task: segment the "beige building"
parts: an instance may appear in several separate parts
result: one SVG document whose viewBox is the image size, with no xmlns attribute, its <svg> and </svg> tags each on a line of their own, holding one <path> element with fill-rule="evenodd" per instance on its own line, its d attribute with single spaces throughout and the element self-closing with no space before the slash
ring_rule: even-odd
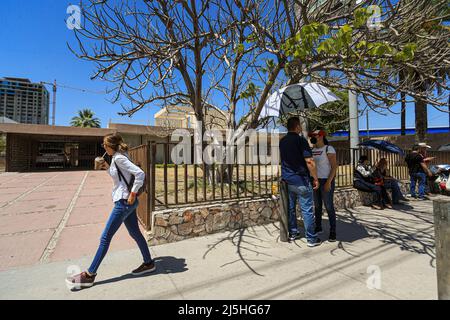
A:
<svg viewBox="0 0 450 320">
<path fill-rule="evenodd" d="M 182 128 L 195 129 L 197 124 L 195 114 L 191 106 L 171 106 L 170 107 L 166 107 L 157 112 L 154 117 L 155 121 L 155 126 L 161 127 L 172 128 L 170 129 Z M 212 107 L 208 107 L 205 112 L 205 122 L 206 128 L 225 129 L 227 128 L 227 113 L 216 108 Z"/>
</svg>

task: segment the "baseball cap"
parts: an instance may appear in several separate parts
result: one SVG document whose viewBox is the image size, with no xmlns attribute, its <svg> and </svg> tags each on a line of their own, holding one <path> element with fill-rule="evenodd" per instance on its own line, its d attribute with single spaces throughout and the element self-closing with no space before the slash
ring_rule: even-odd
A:
<svg viewBox="0 0 450 320">
<path fill-rule="evenodd" d="M 314 130 L 316 131 L 309 132 L 308 136 L 311 137 L 316 136 L 320 136 L 324 137 L 326 136 L 326 132 L 323 130 Z"/>
<path fill-rule="evenodd" d="M 427 145 L 426 143 L 422 142 L 423 143 L 418 143 L 417 146 L 423 148 L 429 148 L 430 150 L 431 146 Z"/>
</svg>

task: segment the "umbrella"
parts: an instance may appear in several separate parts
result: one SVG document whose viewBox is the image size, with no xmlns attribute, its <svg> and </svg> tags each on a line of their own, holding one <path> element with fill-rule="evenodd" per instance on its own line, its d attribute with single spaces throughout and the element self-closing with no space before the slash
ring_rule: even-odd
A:
<svg viewBox="0 0 450 320">
<path fill-rule="evenodd" d="M 340 100 L 336 95 L 327 88 L 317 83 L 298 83 L 280 89 L 275 92 L 269 97 L 264 106 L 261 113 L 261 118 L 272 117 L 279 117 L 288 113 L 298 113 L 306 109 L 318 107 L 321 105 L 326 103 Z"/>
<path fill-rule="evenodd" d="M 447 145 L 443 145 L 438 148 L 438 151 L 450 151 L 450 144 L 445 144 Z"/>
<path fill-rule="evenodd" d="M 399 154 L 403 156 L 405 154 L 403 150 L 399 147 L 391 143 L 384 140 L 369 140 L 359 144 L 359 146 L 364 147 L 370 149 L 375 149 L 391 153 L 395 153 Z"/>
</svg>

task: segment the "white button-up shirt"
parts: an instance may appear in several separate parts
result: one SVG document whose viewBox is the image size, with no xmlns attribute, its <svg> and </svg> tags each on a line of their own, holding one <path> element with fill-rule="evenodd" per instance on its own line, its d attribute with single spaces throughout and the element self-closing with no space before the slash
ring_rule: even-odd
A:
<svg viewBox="0 0 450 320">
<path fill-rule="evenodd" d="M 139 189 L 143 186 L 145 178 L 145 174 L 143 170 L 139 167 L 130 161 L 127 156 L 119 152 L 117 152 L 113 155 L 110 167 L 108 171 L 113 180 L 113 187 L 112 194 L 113 202 L 116 202 L 122 199 L 128 199 L 130 194 L 130 193 L 124 180 L 120 181 L 118 172 L 116 166 L 118 166 L 123 176 L 124 176 L 128 183 L 131 181 L 131 177 L 134 176 L 135 178 L 133 186 L 131 191 L 137 193 Z"/>
</svg>

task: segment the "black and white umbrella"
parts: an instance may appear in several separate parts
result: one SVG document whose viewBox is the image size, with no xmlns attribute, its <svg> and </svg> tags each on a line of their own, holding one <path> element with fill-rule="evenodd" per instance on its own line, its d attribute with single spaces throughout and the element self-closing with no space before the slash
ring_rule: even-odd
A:
<svg viewBox="0 0 450 320">
<path fill-rule="evenodd" d="M 271 95 L 266 102 L 262 110 L 260 118 L 273 117 L 279 117 L 291 113 L 298 114 L 308 109 L 318 107 L 326 103 L 340 100 L 331 90 L 317 83 L 299 83 L 284 87 L 278 90 Z"/>
</svg>

